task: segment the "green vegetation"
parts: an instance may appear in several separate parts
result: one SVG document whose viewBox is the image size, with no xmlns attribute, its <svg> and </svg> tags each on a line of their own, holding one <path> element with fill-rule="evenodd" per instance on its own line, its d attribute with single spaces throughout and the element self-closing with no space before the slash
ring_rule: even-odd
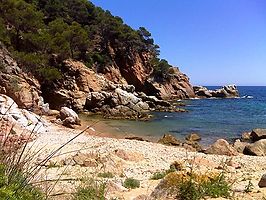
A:
<svg viewBox="0 0 266 200">
<path fill-rule="evenodd" d="M 103 200 L 106 198 L 104 197 L 106 190 L 106 185 L 104 182 L 100 182 L 93 179 L 88 179 L 78 188 L 76 194 L 74 195 L 74 199 L 77 200 Z"/>
<path fill-rule="evenodd" d="M 175 172 L 177 170 L 173 168 L 170 168 L 170 169 L 162 171 L 163 172 L 157 172 L 152 175 L 150 179 L 153 180 L 157 180 L 162 179 L 168 174 L 172 172 Z"/>
<path fill-rule="evenodd" d="M 45 199 L 43 194 L 37 189 L 30 184 L 28 182 L 23 171 L 16 169 L 13 170 L 12 173 L 9 173 L 8 168 L 5 164 L 0 164 L 0 199 L 21 200 L 43 200 Z"/>
<path fill-rule="evenodd" d="M 18 143 L 19 139 L 15 136 L 16 132 L 12 129 L 8 129 L 8 124 L 0 115 L 0 119 L 2 139 L 0 141 L 0 199 L 7 200 L 7 199 L 12 200 L 44 200 L 45 198 L 42 192 L 33 185 L 31 184 L 31 180 L 33 180 L 34 176 L 31 169 L 28 165 L 30 158 L 26 156 L 23 156 L 25 149 L 19 150 L 25 145 L 22 143 Z"/>
<path fill-rule="evenodd" d="M 230 196 L 231 186 L 225 179 L 224 175 L 222 173 L 217 175 L 215 174 L 208 174 L 198 175 L 194 173 L 185 173 L 181 172 L 183 173 L 172 173 L 165 177 L 165 183 L 164 187 L 168 188 L 168 189 L 180 199 L 185 200 L 199 200 L 205 197 L 211 197 L 215 198 L 220 197 L 228 197 Z"/>
<path fill-rule="evenodd" d="M 114 49 L 117 60 L 126 59 L 133 53 L 147 53 L 151 56 L 151 61 L 148 65 L 154 66 L 154 76 L 163 79 L 170 65 L 164 60 L 159 60 L 159 46 L 155 44 L 150 32 L 143 27 L 135 30 L 125 24 L 121 18 L 113 15 L 111 13 L 93 5 L 90 1 L 82 0 L 70 0 L 66 1 L 60 0 L 7 0 L 5 1 L 0 1 L 0 39 L 16 57 L 21 67 L 25 70 L 35 75 L 42 81 L 52 81 L 60 79 L 60 67 L 65 59 L 70 58 L 82 61 L 88 66 L 94 66 L 96 70 L 103 72 L 108 65 L 115 61 L 112 57 L 112 53 L 110 49 Z"/>
<path fill-rule="evenodd" d="M 104 173 L 100 173 L 99 172 L 98 177 L 107 178 L 112 178 L 115 176 L 110 172 L 102 172 Z"/>
<path fill-rule="evenodd" d="M 140 186 L 140 181 L 133 178 L 126 178 L 123 184 L 123 186 L 129 189 L 133 189 L 141 187 Z"/>
</svg>

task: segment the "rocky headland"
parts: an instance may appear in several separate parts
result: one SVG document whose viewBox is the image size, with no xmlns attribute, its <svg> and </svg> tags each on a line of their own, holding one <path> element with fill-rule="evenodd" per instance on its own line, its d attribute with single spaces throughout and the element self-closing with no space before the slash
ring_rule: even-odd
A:
<svg viewBox="0 0 266 200">
<path fill-rule="evenodd" d="M 70 1 L 58 1 L 58 9 L 49 9 L 54 7 L 53 1 L 19 1 L 15 3 L 9 0 L 0 4 L 0 123 L 1 127 L 0 136 L 1 158 L 13 152 L 18 153 L 19 160 L 27 161 L 22 165 L 27 169 L 39 169 L 31 172 L 35 175 L 29 182 L 33 182 L 52 199 L 70 199 L 86 178 L 93 179 L 97 184 L 103 182 L 105 186 L 104 199 L 132 199 L 136 200 L 147 199 L 175 199 L 169 188 L 162 187 L 169 178 L 192 175 L 192 170 L 198 175 L 204 173 L 210 181 L 213 177 L 206 174 L 224 174 L 227 182 L 231 184 L 230 195 L 238 199 L 262 199 L 266 197 L 265 185 L 266 148 L 265 130 L 254 130 L 241 139 L 230 145 L 225 139 L 220 139 L 206 149 L 200 145 L 200 136 L 196 133 L 191 133 L 183 141 L 166 132 L 156 143 L 149 142 L 144 138 L 133 136 L 124 139 L 101 137 L 96 123 L 92 122 L 90 126 L 84 128 L 84 123 L 79 117 L 78 113 L 99 114 L 106 118 L 144 120 L 151 119 L 153 111 L 168 112 L 186 112 L 183 103 L 179 103 L 175 100 L 195 98 L 233 98 L 239 96 L 236 86 L 230 85 L 213 91 L 201 86 L 192 86 L 188 76 L 180 71 L 178 67 L 171 66 L 166 60 L 159 58 L 159 46 L 155 44 L 149 32 L 143 27 L 135 30 L 126 25 L 121 18 L 112 16 L 110 12 L 95 6 L 89 1 L 74 0 Z M 130 189 L 123 184 L 128 177 L 136 179 L 139 186 L 137 189 Z M 158 180 L 151 178 L 156 172 L 165 175 Z M 98 175 L 102 173 L 109 173 L 109 178 Z M 10 157 L 6 163 L 1 160 L 0 164 L 10 164 Z M 13 158 L 18 166 L 17 153 Z M 15 168 L 11 162 L 11 172 Z"/>
</svg>

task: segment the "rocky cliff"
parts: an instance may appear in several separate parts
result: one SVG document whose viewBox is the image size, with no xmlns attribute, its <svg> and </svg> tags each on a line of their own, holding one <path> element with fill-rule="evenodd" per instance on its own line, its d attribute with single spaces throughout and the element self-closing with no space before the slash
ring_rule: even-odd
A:
<svg viewBox="0 0 266 200">
<path fill-rule="evenodd" d="M 41 86 L 37 80 L 37 79 L 30 75 L 30 73 L 24 73 L 19 67 L 16 61 L 12 57 L 8 51 L 0 41 L 0 93 L 5 94 L 9 96 L 22 108 L 33 109 L 37 108 L 40 100 Z"/>
<path fill-rule="evenodd" d="M 50 108 L 60 110 L 61 107 L 66 106 L 78 111 L 82 111 L 86 110 L 103 114 L 108 117 L 139 118 L 143 117 L 147 118 L 147 112 L 154 110 L 167 111 L 180 111 L 180 109 L 176 109 L 168 103 L 158 99 L 181 99 L 194 97 L 194 92 L 187 76 L 179 71 L 177 68 L 171 68 L 171 76 L 163 82 L 159 83 L 153 80 L 151 75 L 153 71 L 152 67 L 148 64 L 148 55 L 137 53 L 132 53 L 132 55 L 121 58 L 114 54 L 112 64 L 99 73 L 94 70 L 87 67 L 82 62 L 69 59 L 65 60 L 60 66 L 60 71 L 62 75 L 60 80 L 42 82 L 37 80 L 30 72 L 25 73 L 19 66 L 5 47 L 1 43 L 0 48 L 1 67 L 0 78 L 1 93 L 10 96 L 20 107 L 34 110 L 39 112 L 43 109 L 44 103 L 49 103 Z"/>
<path fill-rule="evenodd" d="M 175 67 L 173 67 L 169 69 L 170 73 L 168 79 L 162 82 L 157 82 L 153 80 L 150 78 L 146 80 L 144 87 L 144 92 L 145 92 L 150 95 L 154 95 L 161 99 L 183 99 L 194 98 L 195 94 L 192 85 L 190 84 L 188 76 L 179 71 L 179 69 Z"/>
<path fill-rule="evenodd" d="M 109 47 L 110 55 L 112 55 L 112 64 L 107 67 L 104 71 L 101 71 L 105 78 L 115 83 L 135 85 L 134 86 L 137 92 L 143 92 L 149 95 L 155 96 L 160 99 L 182 99 L 191 98 L 195 97 L 194 91 L 192 86 L 189 81 L 189 78 L 184 74 L 176 67 L 171 67 L 169 70 L 169 74 L 168 78 L 162 81 L 155 81 L 153 75 L 153 68 L 149 62 L 151 57 L 148 53 L 133 52 L 129 55 L 125 56 L 121 55 L 119 51 Z"/>
</svg>

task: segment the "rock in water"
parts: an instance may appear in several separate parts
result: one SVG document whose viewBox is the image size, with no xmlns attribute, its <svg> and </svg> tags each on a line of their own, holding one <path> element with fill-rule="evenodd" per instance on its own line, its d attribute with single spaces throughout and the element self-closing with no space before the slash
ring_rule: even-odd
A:
<svg viewBox="0 0 266 200">
<path fill-rule="evenodd" d="M 263 140 L 260 140 L 252 144 L 246 146 L 244 150 L 244 154 L 248 155 L 261 156 L 266 156 L 266 139 L 261 139 Z"/>
<path fill-rule="evenodd" d="M 159 139 L 158 143 L 160 143 L 166 145 L 178 146 L 182 143 L 172 135 L 170 134 L 164 134 L 162 138 L 160 139 Z"/>
<path fill-rule="evenodd" d="M 208 98 L 212 97 L 211 91 L 206 88 L 207 87 L 199 86 L 193 86 L 194 91 L 196 95 L 200 97 L 204 97 Z"/>
<path fill-rule="evenodd" d="M 204 153 L 210 154 L 225 155 L 230 156 L 234 156 L 238 155 L 238 152 L 231 146 L 230 145 L 226 140 L 222 139 L 218 139 L 217 141 L 204 151 L 206 152 Z"/>
<path fill-rule="evenodd" d="M 200 141 L 201 139 L 200 135 L 196 133 L 189 133 L 191 134 L 187 135 L 186 140 L 189 141 Z"/>
<path fill-rule="evenodd" d="M 263 174 L 258 184 L 258 185 L 260 188 L 265 187 L 266 187 L 266 174 Z"/>
<path fill-rule="evenodd" d="M 266 129 L 254 129 L 254 131 L 253 129 L 250 135 L 250 136 L 252 140 L 253 141 L 257 141 L 262 139 L 266 139 Z"/>
<path fill-rule="evenodd" d="M 222 88 L 214 90 L 209 90 L 205 87 L 201 86 L 194 86 L 193 88 L 195 93 L 197 97 L 206 98 L 214 97 L 219 98 L 230 98 L 239 97 L 239 93 L 237 87 L 234 85 L 226 85 L 228 86 L 223 86 Z"/>
</svg>

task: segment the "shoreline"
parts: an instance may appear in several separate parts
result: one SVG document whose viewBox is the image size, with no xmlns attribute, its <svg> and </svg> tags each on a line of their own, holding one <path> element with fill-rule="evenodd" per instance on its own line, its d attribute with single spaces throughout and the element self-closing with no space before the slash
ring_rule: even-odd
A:
<svg viewBox="0 0 266 200">
<path fill-rule="evenodd" d="M 193 163 L 195 170 L 201 173 L 205 171 L 216 172 L 220 172 L 224 171 L 225 174 L 232 182 L 234 179 L 233 190 L 237 199 L 249 200 L 250 199 L 262 199 L 266 194 L 266 189 L 257 186 L 259 180 L 261 176 L 265 171 L 266 161 L 265 157 L 258 157 L 243 155 L 232 156 L 204 154 L 197 152 L 191 152 L 179 147 L 169 146 L 151 142 L 103 137 L 99 135 L 95 136 L 93 130 L 88 130 L 85 134 L 81 135 L 68 145 L 61 149 L 59 154 L 52 158 L 47 165 L 43 167 L 40 173 L 41 179 L 48 180 L 56 180 L 60 175 L 62 179 L 75 179 L 93 175 L 96 176 L 100 172 L 110 172 L 115 176 L 107 181 L 113 186 L 108 191 L 108 197 L 118 197 L 124 200 L 130 200 L 142 195 L 150 195 L 160 181 L 150 180 L 150 177 L 156 172 L 169 169 L 169 166 L 176 161 L 183 163 L 186 170 Z M 43 157 L 52 150 L 56 149 L 79 133 L 80 129 L 71 129 L 50 124 L 47 132 L 40 134 L 33 143 L 33 149 L 42 148 L 42 151 L 38 157 L 37 160 Z M 62 193 L 69 194 L 73 189 L 73 182 L 65 181 L 59 181 L 55 188 L 53 194 Z M 141 188 L 130 190 L 125 189 L 121 184 L 126 177 L 133 177 L 141 182 Z M 245 188 L 249 181 L 255 186 L 251 193 L 244 193 Z M 89 164 L 82 164 L 86 159 L 90 160 Z M 80 155 L 89 155 L 89 157 L 83 157 Z M 79 157 L 78 164 L 72 161 L 77 161 Z M 61 175 L 62 170 L 67 170 Z M 54 199 L 66 199 L 58 197 Z M 96 164 L 100 159 L 100 163 Z M 48 178 L 45 174 L 49 174 Z"/>
</svg>

